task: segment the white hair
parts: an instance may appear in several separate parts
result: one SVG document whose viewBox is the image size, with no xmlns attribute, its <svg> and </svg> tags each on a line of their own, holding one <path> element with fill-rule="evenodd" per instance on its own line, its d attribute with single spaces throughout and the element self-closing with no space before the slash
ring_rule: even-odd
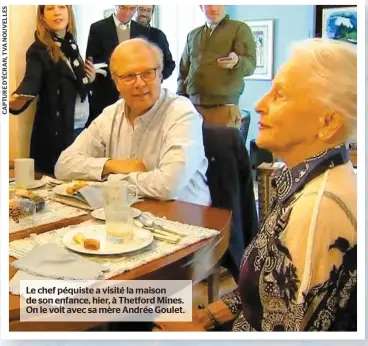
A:
<svg viewBox="0 0 368 346">
<path fill-rule="evenodd" d="M 115 48 L 111 56 L 110 63 L 110 71 L 112 76 L 115 76 L 116 66 L 118 64 L 119 60 L 117 57 L 118 52 L 125 46 L 131 44 L 142 44 L 146 46 L 152 53 L 156 59 L 157 61 L 159 74 L 161 74 L 163 70 L 163 55 L 162 51 L 156 44 L 152 43 L 147 40 L 143 38 L 135 38 L 128 40 L 121 43 Z"/>
<path fill-rule="evenodd" d="M 351 44 L 342 41 L 316 38 L 314 39 L 309 39 L 297 44 L 293 48 L 293 56 L 301 58 L 306 67 L 310 72 L 310 79 L 306 82 L 317 88 L 313 96 L 326 105 L 329 111 L 340 113 L 344 118 L 347 140 L 355 137 L 356 133 L 357 107 L 357 56 L 355 47 Z"/>
</svg>

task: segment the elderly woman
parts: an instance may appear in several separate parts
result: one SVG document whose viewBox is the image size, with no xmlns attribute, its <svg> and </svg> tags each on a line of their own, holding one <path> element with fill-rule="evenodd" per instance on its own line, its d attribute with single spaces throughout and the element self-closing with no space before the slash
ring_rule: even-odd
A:
<svg viewBox="0 0 368 346">
<path fill-rule="evenodd" d="M 9 100 L 9 109 L 10 113 L 17 115 L 25 111 L 35 97 L 39 96 L 32 132 L 30 150 L 31 157 L 35 159 L 36 170 L 46 173 L 53 173 L 55 164 L 61 152 L 72 143 L 77 135 L 83 130 L 89 114 L 89 84 L 95 80 L 95 70 L 93 64 L 89 61 L 83 62 L 75 38 L 75 23 L 72 5 L 40 5 L 37 9 L 35 40 L 26 52 L 26 70 L 24 78 Z"/>
<path fill-rule="evenodd" d="M 355 50 L 348 44 L 332 40 L 310 39 L 296 46 L 290 60 L 280 68 L 269 92 L 257 103 L 256 110 L 260 115 L 257 145 L 271 151 L 285 162 L 285 166 L 274 174 L 273 184 L 276 194 L 273 200 L 270 214 L 262 226 L 259 233 L 246 250 L 242 262 L 238 289 L 201 310 L 195 309 L 192 323 L 157 323 L 155 330 L 210 330 L 232 320 L 233 331 L 307 331 L 356 330 L 357 237 L 357 204 L 356 177 L 345 146 L 349 138 L 354 135 L 357 109 L 357 59 Z"/>
</svg>

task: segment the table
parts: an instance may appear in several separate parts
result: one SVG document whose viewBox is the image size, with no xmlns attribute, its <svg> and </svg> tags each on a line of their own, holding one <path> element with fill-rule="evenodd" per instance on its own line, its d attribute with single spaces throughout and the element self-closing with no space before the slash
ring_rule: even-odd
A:
<svg viewBox="0 0 368 346">
<path fill-rule="evenodd" d="M 216 237 L 202 241 L 164 257 L 112 278 L 112 280 L 131 280 L 135 279 L 158 280 L 191 280 L 195 283 L 202 280 L 210 274 L 209 283 L 209 300 L 217 299 L 218 292 L 218 279 L 219 275 L 218 264 L 228 247 L 230 234 L 231 218 L 231 212 L 227 210 L 203 206 L 177 201 L 163 202 L 155 200 L 146 200 L 133 206 L 139 209 L 151 212 L 155 215 L 175 221 L 219 230 L 221 233 Z M 9 294 L 9 323 L 10 331 L 80 331 L 95 327 L 107 322 L 21 322 L 19 318 L 20 300 L 19 296 Z M 86 221 L 92 219 L 91 214 L 64 220 L 51 224 L 41 226 L 25 231 L 10 235 L 9 241 L 26 237 L 31 233 L 42 233 L 51 230 Z M 17 270 L 9 265 L 10 280 Z M 200 271 L 194 269 L 200 264 Z M 16 259 L 9 257 L 10 263 Z"/>
</svg>

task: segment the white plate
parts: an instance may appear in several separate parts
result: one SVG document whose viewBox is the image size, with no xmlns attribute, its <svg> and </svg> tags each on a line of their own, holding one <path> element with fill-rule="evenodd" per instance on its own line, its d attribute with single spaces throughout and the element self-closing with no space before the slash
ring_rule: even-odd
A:
<svg viewBox="0 0 368 346">
<path fill-rule="evenodd" d="M 66 183 L 53 187 L 52 192 L 56 193 L 56 194 L 69 197 L 73 197 L 77 199 L 79 199 L 81 198 L 77 196 L 79 195 L 73 195 L 69 194 L 66 192 L 67 188 L 76 184 L 77 182 L 78 181 L 74 181 L 72 182 Z M 84 181 L 88 184 L 86 185 L 103 185 L 103 182 L 91 181 Z"/>
<path fill-rule="evenodd" d="M 15 183 L 15 179 L 14 181 L 14 185 L 16 188 L 20 188 L 29 190 L 30 189 L 36 189 L 42 187 L 46 184 L 46 182 L 42 180 L 34 180 L 32 184 L 31 184 L 26 187 L 17 187 Z"/>
<path fill-rule="evenodd" d="M 41 178 L 47 182 L 45 183 L 49 183 L 48 184 L 56 186 L 57 185 L 66 184 L 67 182 L 63 180 L 56 179 L 48 176 L 44 176 Z"/>
<path fill-rule="evenodd" d="M 73 186 L 75 184 L 73 183 L 65 183 L 67 184 L 63 184 L 55 186 L 52 190 L 53 193 L 64 196 L 73 197 L 73 195 L 67 193 L 66 190 L 69 186 Z"/>
<path fill-rule="evenodd" d="M 84 227 L 75 228 L 64 236 L 62 241 L 64 245 L 71 250 L 81 253 L 99 255 L 112 255 L 128 253 L 142 249 L 151 244 L 153 240 L 153 235 L 149 231 L 136 227 L 133 238 L 130 242 L 123 244 L 111 244 L 106 241 L 106 225 L 92 225 Z M 78 244 L 72 240 L 74 234 L 79 232 L 83 233 L 86 238 L 92 238 L 100 240 L 100 250 L 90 250 L 84 248 L 83 244 Z"/>
<path fill-rule="evenodd" d="M 76 194 L 68 194 L 66 190 L 67 190 L 68 187 L 73 186 L 76 184 L 76 181 L 68 183 L 67 183 L 55 186 L 52 190 L 55 194 L 62 195 L 62 196 L 71 197 L 82 201 L 85 202 L 85 201 L 80 195 Z M 97 184 L 99 183 L 91 182 L 85 182 L 89 185 Z"/>
<path fill-rule="evenodd" d="M 42 187 L 46 184 L 46 182 L 42 180 L 35 180 L 34 183 L 30 184 L 32 185 L 27 187 L 29 189 L 36 189 Z"/>
<path fill-rule="evenodd" d="M 91 216 L 99 220 L 105 221 L 106 219 L 105 215 L 104 208 L 100 208 L 91 212 Z M 139 209 L 133 208 L 132 207 L 130 208 L 133 216 L 133 218 L 135 218 L 141 215 L 142 212 Z"/>
</svg>

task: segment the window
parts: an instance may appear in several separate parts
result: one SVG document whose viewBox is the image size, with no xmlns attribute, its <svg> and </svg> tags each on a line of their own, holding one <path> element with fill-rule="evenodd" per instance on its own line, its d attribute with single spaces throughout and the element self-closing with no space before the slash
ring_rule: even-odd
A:
<svg viewBox="0 0 368 346">
<path fill-rule="evenodd" d="M 114 7 L 116 5 L 103 4 L 99 5 L 96 4 L 92 5 L 73 5 L 73 9 L 75 17 L 77 33 L 77 43 L 79 47 L 80 53 L 84 60 L 87 46 L 89 32 L 91 24 L 100 20 L 104 18 L 105 14 L 107 16 L 113 13 Z"/>
<path fill-rule="evenodd" d="M 166 5 L 157 6 L 157 19 L 158 23 L 157 27 L 164 32 L 167 38 L 173 58 L 176 64 L 176 67 L 172 75 L 168 79 L 163 82 L 163 86 L 173 92 L 176 92 L 177 86 L 177 82 L 180 60 L 185 46 L 188 33 L 196 27 L 204 25 L 205 19 L 199 5 L 186 5 L 164 4 Z"/>
</svg>

